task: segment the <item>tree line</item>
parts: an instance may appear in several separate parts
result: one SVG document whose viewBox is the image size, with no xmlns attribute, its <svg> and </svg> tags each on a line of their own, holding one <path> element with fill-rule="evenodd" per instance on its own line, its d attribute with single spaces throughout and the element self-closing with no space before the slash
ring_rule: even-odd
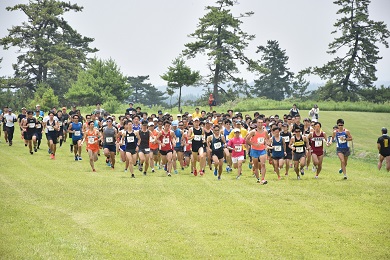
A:
<svg viewBox="0 0 390 260">
<path fill-rule="evenodd" d="M 245 53 L 249 43 L 255 40 L 256 35 L 247 33 L 240 28 L 244 21 L 255 14 L 251 11 L 235 16 L 231 13 L 238 1 L 232 0 L 217 0 L 214 5 L 205 6 L 206 14 L 200 18 L 195 31 L 188 36 L 194 40 L 187 43 L 161 77 L 168 85 L 166 92 L 160 91 L 150 83 L 148 75 L 128 76 L 124 74 L 114 60 L 102 60 L 96 57 L 97 49 L 90 46 L 95 40 L 80 34 L 63 18 L 66 12 L 82 12 L 83 7 L 67 2 L 52 0 L 32 0 L 27 4 L 18 4 L 12 7 L 6 7 L 7 11 L 21 11 L 28 17 L 26 21 L 9 29 L 8 35 L 0 39 L 0 43 L 7 51 L 12 47 L 18 48 L 17 60 L 13 65 L 14 73 L 13 77 L 0 77 L 0 102 L 6 104 L 13 103 L 17 106 L 39 102 L 43 107 L 61 104 L 91 105 L 96 103 L 125 102 L 141 102 L 149 106 L 166 104 L 167 96 L 172 96 L 178 90 L 178 107 L 180 111 L 181 104 L 182 88 L 188 86 L 197 86 L 206 90 L 202 100 L 207 103 L 205 96 L 212 92 L 217 103 L 233 100 L 242 95 L 249 97 L 263 97 L 275 100 L 283 100 L 287 98 L 321 100 L 387 102 L 390 98 L 390 86 L 377 88 L 373 84 L 376 80 L 376 64 L 381 58 L 377 45 L 381 44 L 388 48 L 387 40 L 390 34 L 385 23 L 370 20 L 368 10 L 370 0 L 339 0 L 332 2 L 340 8 L 337 13 L 340 17 L 334 24 L 335 29 L 332 33 L 336 35 L 333 41 L 329 43 L 328 52 L 333 58 L 324 65 L 305 68 L 294 74 L 288 67 L 289 57 L 278 41 L 273 39 L 268 40 L 266 45 L 257 47 L 257 52 L 251 56 Z M 207 54 L 209 74 L 202 76 L 185 64 L 185 59 L 193 59 L 202 54 Z M 310 74 L 319 76 L 327 83 L 313 91 L 306 90 L 310 83 L 306 78 Z M 257 77 L 252 85 L 240 77 L 239 67 L 243 65 Z"/>
</svg>

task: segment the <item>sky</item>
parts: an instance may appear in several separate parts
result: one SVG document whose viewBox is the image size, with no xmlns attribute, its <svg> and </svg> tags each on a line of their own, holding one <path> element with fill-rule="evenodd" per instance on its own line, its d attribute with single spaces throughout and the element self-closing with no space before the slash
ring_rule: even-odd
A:
<svg viewBox="0 0 390 260">
<path fill-rule="evenodd" d="M 194 32 L 201 17 L 206 13 L 205 6 L 213 5 L 216 1 L 204 0 L 117 0 L 113 1 L 99 0 L 70 0 L 71 3 L 76 3 L 84 8 L 83 12 L 73 13 L 66 13 L 65 18 L 69 24 L 81 34 L 96 39 L 90 46 L 100 49 L 95 55 L 99 58 L 106 59 L 112 58 L 119 66 L 125 76 L 150 75 L 150 83 L 156 86 L 167 85 L 159 76 L 166 72 L 174 59 L 180 55 L 186 43 L 193 41 L 188 35 Z M 255 15 L 243 19 L 242 29 L 247 33 L 257 35 L 246 51 L 246 55 L 254 59 L 261 59 L 256 52 L 257 46 L 266 45 L 267 40 L 276 40 L 289 57 L 288 68 L 295 73 L 310 66 L 321 66 L 334 57 L 326 53 L 329 43 L 335 38 L 331 33 L 334 29 L 333 25 L 338 17 L 336 13 L 339 8 L 329 0 L 240 0 L 238 5 L 231 10 L 236 14 L 253 11 Z M 22 22 L 27 20 L 23 13 L 18 11 L 10 12 L 6 11 L 5 7 L 29 2 L 25 0 L 0 0 L 0 37 L 5 37 L 8 33 L 7 29 Z M 390 30 L 390 0 L 372 0 L 369 8 L 370 18 L 375 21 L 384 21 Z M 378 83 L 390 82 L 390 50 L 381 45 L 379 55 L 384 58 L 377 63 L 377 70 Z M 7 51 L 0 49 L 0 58 L 4 57 L 1 65 L 0 76 L 9 76 L 13 75 L 12 64 L 16 62 L 16 54 L 17 48 L 11 48 Z M 185 62 L 193 69 L 200 71 L 202 75 L 207 75 L 207 58 L 203 55 Z M 257 76 L 241 68 L 241 76 L 250 82 Z M 312 83 L 319 83 L 320 79 L 312 75 L 309 79 Z"/>
</svg>

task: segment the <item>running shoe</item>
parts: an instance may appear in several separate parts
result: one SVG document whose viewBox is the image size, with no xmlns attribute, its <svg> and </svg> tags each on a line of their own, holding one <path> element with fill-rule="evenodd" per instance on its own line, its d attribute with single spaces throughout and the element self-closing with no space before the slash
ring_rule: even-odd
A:
<svg viewBox="0 0 390 260">
<path fill-rule="evenodd" d="M 170 177 L 171 177 L 171 175 L 168 171 L 167 176 Z"/>
<path fill-rule="evenodd" d="M 143 175 L 146 176 L 148 174 L 145 172 L 143 172 Z"/>
<path fill-rule="evenodd" d="M 34 148 L 34 152 L 37 152 L 37 148 L 35 146 Z"/>
<path fill-rule="evenodd" d="M 48 148 L 48 153 L 51 154 L 51 150 L 49 149 Z"/>
<path fill-rule="evenodd" d="M 52 154 L 50 154 L 50 158 L 53 159 L 54 159 L 54 155 Z"/>
<path fill-rule="evenodd" d="M 218 175 L 218 171 L 216 167 L 214 170 L 214 176 L 217 176 Z"/>
<path fill-rule="evenodd" d="M 91 170 L 94 172 L 96 172 L 96 170 L 94 169 Z"/>
<path fill-rule="evenodd" d="M 303 167 L 300 171 L 301 175 L 303 176 L 305 174 L 304 169 Z"/>
<path fill-rule="evenodd" d="M 240 178 L 240 176 L 236 176 L 236 180 L 239 180 Z"/>
<path fill-rule="evenodd" d="M 193 173 L 195 177 L 196 175 L 197 177 L 197 173 L 198 175 L 196 168 Z"/>
<path fill-rule="evenodd" d="M 175 172 L 173 173 L 178 174 L 178 171 L 176 170 L 173 171 Z"/>
<path fill-rule="evenodd" d="M 297 176 L 297 180 L 300 180 L 301 179 L 300 176 Z"/>
<path fill-rule="evenodd" d="M 312 171 L 315 172 L 317 171 L 316 165 L 315 167 L 313 164 L 312 169 Z"/>
<path fill-rule="evenodd" d="M 268 183 L 266 180 L 261 180 L 260 184 L 264 185 Z"/>
<path fill-rule="evenodd" d="M 78 156 L 75 156 L 75 161 L 78 161 Z"/>
<path fill-rule="evenodd" d="M 204 175 L 204 171 L 202 170 L 201 169 L 199 173 L 201 177 L 202 176 Z"/>
<path fill-rule="evenodd" d="M 33 153 L 34 152 L 30 151 L 30 154 L 33 155 Z"/>
<path fill-rule="evenodd" d="M 338 172 L 339 172 L 339 174 L 343 173 L 342 169 L 340 168 Z"/>
<path fill-rule="evenodd" d="M 281 176 L 278 176 L 278 180 L 281 180 Z"/>
<path fill-rule="evenodd" d="M 126 168 L 124 171 L 125 173 L 129 171 L 127 170 Z"/>
<path fill-rule="evenodd" d="M 344 175 L 343 179 L 346 180 L 347 180 L 347 175 Z"/>
<path fill-rule="evenodd" d="M 82 159 L 81 155 L 80 157 L 79 155 L 78 160 L 81 161 Z"/>
<path fill-rule="evenodd" d="M 131 178 L 135 178 L 135 175 L 133 174 L 131 174 Z"/>
<path fill-rule="evenodd" d="M 318 175 L 317 175 L 313 178 L 318 179 Z"/>
<path fill-rule="evenodd" d="M 155 171 L 155 169 L 153 167 L 151 171 L 152 171 L 153 174 Z"/>
<path fill-rule="evenodd" d="M 249 169 L 252 169 L 253 166 L 252 163 L 249 163 L 248 165 Z"/>
<path fill-rule="evenodd" d="M 221 176 L 218 176 L 218 180 L 221 180 Z"/>
</svg>

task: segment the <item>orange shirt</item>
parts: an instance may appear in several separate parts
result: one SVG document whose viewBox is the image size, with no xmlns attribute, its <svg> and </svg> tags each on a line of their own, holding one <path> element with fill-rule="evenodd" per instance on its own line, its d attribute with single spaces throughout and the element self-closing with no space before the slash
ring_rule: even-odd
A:
<svg viewBox="0 0 390 260">
<path fill-rule="evenodd" d="M 89 130 L 86 131 L 87 151 L 88 150 L 92 150 L 90 151 L 97 152 L 99 150 L 98 135 L 98 131 L 95 129 L 91 131 Z"/>
<path fill-rule="evenodd" d="M 261 146 L 251 146 L 251 149 L 258 150 L 264 150 L 265 148 L 266 135 L 267 133 L 268 132 L 264 131 L 261 133 L 257 131 L 256 131 L 255 135 L 251 137 L 251 142 L 259 144 Z"/>
<path fill-rule="evenodd" d="M 153 150 L 155 150 L 159 148 L 159 144 L 156 142 L 157 143 L 153 143 L 151 142 L 156 141 L 157 136 L 159 132 L 158 132 L 155 128 L 150 136 L 149 141 L 149 148 Z"/>
</svg>

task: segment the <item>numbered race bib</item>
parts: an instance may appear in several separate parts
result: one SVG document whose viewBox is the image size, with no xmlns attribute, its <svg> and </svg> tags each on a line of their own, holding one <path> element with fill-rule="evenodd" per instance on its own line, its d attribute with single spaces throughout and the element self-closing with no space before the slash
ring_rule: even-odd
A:
<svg viewBox="0 0 390 260">
<path fill-rule="evenodd" d="M 81 135 L 81 131 L 75 131 L 74 134 L 76 136 L 80 136 Z"/>
<path fill-rule="evenodd" d="M 155 140 L 155 138 L 151 136 L 149 138 L 149 142 L 154 142 Z"/>
<path fill-rule="evenodd" d="M 301 153 L 305 150 L 304 149 L 303 147 L 296 147 L 296 148 L 295 152 L 300 153 Z"/>
<path fill-rule="evenodd" d="M 144 148 L 145 152 L 149 152 L 150 150 L 150 148 L 145 148 L 145 150 Z"/>
<path fill-rule="evenodd" d="M 235 151 L 237 152 L 241 152 L 242 150 L 242 145 L 235 145 Z"/>
<path fill-rule="evenodd" d="M 315 141 L 315 147 L 322 147 L 323 146 L 323 142 L 321 141 Z"/>
<path fill-rule="evenodd" d="M 264 139 L 265 138 L 261 137 L 257 139 L 258 144 L 260 144 L 264 143 Z"/>
<path fill-rule="evenodd" d="M 95 136 L 89 136 L 88 139 L 88 144 L 94 144 L 95 142 Z"/>
<path fill-rule="evenodd" d="M 274 151 L 279 152 L 283 149 L 282 148 L 281 146 L 274 146 Z"/>
<path fill-rule="evenodd" d="M 127 138 L 127 142 L 130 143 L 134 142 L 135 138 L 134 140 L 134 136 L 128 136 Z"/>
<path fill-rule="evenodd" d="M 60 121 L 58 122 L 60 127 L 64 124 Z"/>
<path fill-rule="evenodd" d="M 48 131 L 54 131 L 54 127 L 53 126 L 49 126 L 47 127 Z"/>
<path fill-rule="evenodd" d="M 202 140 L 202 136 L 200 135 L 195 135 L 194 138 L 195 141 L 201 141 Z"/>
<path fill-rule="evenodd" d="M 30 128 L 35 128 L 35 123 L 29 123 L 28 126 Z"/>
<path fill-rule="evenodd" d="M 343 137 L 339 137 L 338 139 L 339 143 L 346 143 L 346 139 Z"/>
<path fill-rule="evenodd" d="M 290 140 L 289 136 L 284 136 L 282 137 L 287 144 Z"/>
<path fill-rule="evenodd" d="M 39 123 L 39 126 L 38 124 L 36 128 L 40 129 L 42 127 Z"/>
<path fill-rule="evenodd" d="M 163 138 L 163 144 L 169 144 L 169 138 Z"/>
<path fill-rule="evenodd" d="M 192 144 L 192 140 L 188 140 L 187 144 L 188 142 L 188 144 Z"/>
<path fill-rule="evenodd" d="M 220 149 L 222 145 L 221 146 L 221 142 L 216 142 L 218 143 L 214 143 L 214 149 Z"/>
<path fill-rule="evenodd" d="M 107 143 L 112 143 L 113 141 L 113 137 L 107 137 L 105 138 Z"/>
</svg>

